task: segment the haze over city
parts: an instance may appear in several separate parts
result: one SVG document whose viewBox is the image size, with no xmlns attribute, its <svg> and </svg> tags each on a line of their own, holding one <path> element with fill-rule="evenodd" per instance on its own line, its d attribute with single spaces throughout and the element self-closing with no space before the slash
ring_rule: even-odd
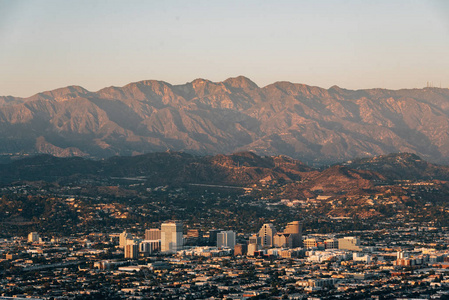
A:
<svg viewBox="0 0 449 300">
<path fill-rule="evenodd" d="M 334 85 L 350 89 L 381 88 L 395 89 L 424 87 L 429 81 L 435 86 L 447 87 L 449 75 L 449 6 L 446 1 L 341 1 L 117 1 L 7 1 L 0 1 L 0 95 L 28 97 L 36 93 L 70 85 L 79 85 L 93 92 L 107 86 L 122 86 L 130 82 L 150 79 L 163 80 L 173 84 L 182 84 L 198 78 L 220 81 L 240 75 L 248 76 L 261 87 L 277 81 L 289 81 L 328 88 Z"/>
</svg>

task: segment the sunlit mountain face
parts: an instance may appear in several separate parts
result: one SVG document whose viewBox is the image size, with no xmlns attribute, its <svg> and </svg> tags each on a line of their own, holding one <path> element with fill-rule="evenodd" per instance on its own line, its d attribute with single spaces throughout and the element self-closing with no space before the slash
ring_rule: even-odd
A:
<svg viewBox="0 0 449 300">
<path fill-rule="evenodd" d="M 287 82 L 277 82 L 264 87 L 259 87 L 249 79 L 241 76 L 220 82 L 198 79 L 182 85 L 173 85 L 160 81 L 140 81 L 121 87 L 108 87 L 92 93 L 77 85 L 40 93 L 28 98 L 0 97 L 0 154 L 4 157 L 18 157 L 40 153 L 50 154 L 61 157 L 81 156 L 95 158 L 104 158 L 116 155 L 132 155 L 166 150 L 183 151 L 193 154 L 213 154 L 252 151 L 260 155 L 284 154 L 311 164 L 317 165 L 397 152 L 415 153 L 428 161 L 442 163 L 449 163 L 449 90 L 438 88 L 395 90 L 376 89 L 362 90 L 347 90 L 335 86 L 328 89 Z"/>
</svg>

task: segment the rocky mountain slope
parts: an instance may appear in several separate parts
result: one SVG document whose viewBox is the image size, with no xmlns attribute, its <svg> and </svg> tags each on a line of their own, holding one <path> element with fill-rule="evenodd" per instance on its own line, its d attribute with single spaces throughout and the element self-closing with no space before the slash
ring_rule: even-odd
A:
<svg viewBox="0 0 449 300">
<path fill-rule="evenodd" d="M 165 150 L 184 151 L 194 154 L 212 154 L 251 151 L 261 155 L 284 154 L 309 163 L 325 164 L 362 157 L 367 157 L 397 152 L 415 153 L 430 162 L 449 163 L 449 90 L 437 88 L 398 90 L 373 89 L 356 91 L 343 89 L 335 86 L 328 89 L 287 82 L 277 82 L 261 88 L 244 76 L 217 82 L 200 79 L 181 85 L 174 85 L 159 81 L 144 81 L 131 83 L 123 87 L 108 87 L 93 93 L 75 85 L 41 93 L 28 98 L 0 97 L 0 154 L 6 156 L 21 156 L 39 153 L 44 153 L 62 157 L 79 156 L 102 158 L 118 155 L 131 155 Z"/>
</svg>

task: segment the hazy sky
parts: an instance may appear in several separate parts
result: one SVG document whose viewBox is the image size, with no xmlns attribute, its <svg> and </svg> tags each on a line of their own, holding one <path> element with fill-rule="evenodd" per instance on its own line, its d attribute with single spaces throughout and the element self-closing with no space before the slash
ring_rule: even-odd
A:
<svg viewBox="0 0 449 300">
<path fill-rule="evenodd" d="M 429 80 L 437 86 L 449 87 L 449 1 L 410 1 L 229 1 L 79 1 L 0 0 L 0 95 L 29 96 L 35 93 L 69 85 L 80 85 L 92 91 L 111 85 L 121 86 L 134 81 L 154 79 L 180 84 L 199 78 L 221 81 L 229 77 L 245 75 L 261 86 L 277 81 L 290 81 L 328 88 L 333 85 L 354 89 L 378 87 L 394 89 L 424 87 Z"/>
</svg>

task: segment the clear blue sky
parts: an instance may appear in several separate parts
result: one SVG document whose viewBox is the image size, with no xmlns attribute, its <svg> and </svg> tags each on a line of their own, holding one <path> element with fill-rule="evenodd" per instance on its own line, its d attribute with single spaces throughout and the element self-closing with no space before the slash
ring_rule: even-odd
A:
<svg viewBox="0 0 449 300">
<path fill-rule="evenodd" d="M 449 87 L 449 1 L 265 1 L 98 1 L 0 0 L 0 95 L 29 96 L 38 92 L 70 85 L 80 85 L 92 91 L 111 85 L 121 86 L 134 81 L 154 79 L 180 84 L 199 78 L 221 81 L 229 77 L 245 75 L 261 86 L 277 81 L 289 81 L 328 88 L 333 85 L 353 89 L 380 87 L 393 89 L 423 87 L 430 80 L 437 86 Z"/>
</svg>

